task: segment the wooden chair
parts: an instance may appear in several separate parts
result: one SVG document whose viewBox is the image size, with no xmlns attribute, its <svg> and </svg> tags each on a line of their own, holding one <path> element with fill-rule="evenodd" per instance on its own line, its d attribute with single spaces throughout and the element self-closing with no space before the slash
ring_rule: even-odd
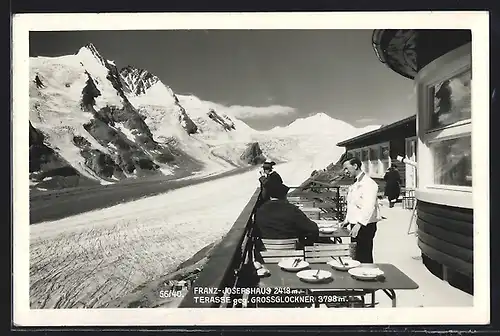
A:
<svg viewBox="0 0 500 336">
<path fill-rule="evenodd" d="M 292 238 L 290 239 L 261 239 L 262 243 L 263 243 L 266 250 L 292 250 L 296 249 L 298 241 L 298 238 Z"/>
<path fill-rule="evenodd" d="M 317 243 L 312 246 L 305 246 L 304 250 L 305 260 L 311 264 L 318 263 L 325 263 L 329 261 L 334 257 L 347 257 L 354 258 L 356 243 L 351 242 L 351 243 L 326 244 Z M 347 302 L 341 302 L 333 304 L 327 304 L 327 307 L 364 307 L 365 305 L 364 295 L 366 294 L 364 291 L 355 289 L 342 291 L 309 289 L 312 295 L 342 295 L 347 298 Z M 315 307 L 319 307 L 319 304 L 315 303 Z"/>
<path fill-rule="evenodd" d="M 311 264 L 314 263 L 324 263 L 329 261 L 333 258 L 330 257 L 353 257 L 354 255 L 356 243 L 348 243 L 326 244 L 317 243 L 312 246 L 305 246 L 304 248 L 305 260 Z"/>
<path fill-rule="evenodd" d="M 298 242 L 298 238 L 291 239 L 260 239 L 264 245 L 265 250 L 259 251 L 261 257 L 265 264 L 274 263 L 279 263 L 284 258 L 292 258 L 294 257 L 304 259 L 304 250 L 300 249 L 296 249 Z M 273 308 L 284 307 L 307 308 L 311 307 L 312 304 L 307 303 L 285 304 L 280 305 L 276 304 L 260 304 L 255 306 L 261 308 L 268 307 Z M 296 295 L 306 295 L 306 291 L 301 291 Z M 286 294 L 281 294 L 285 296 Z"/>
<path fill-rule="evenodd" d="M 304 252 L 302 249 L 296 250 L 298 241 L 297 237 L 292 239 L 262 239 L 262 242 L 264 245 L 265 250 L 259 252 L 263 259 L 264 263 L 278 263 L 282 258 L 293 257 L 300 257 L 304 258 Z"/>
<path fill-rule="evenodd" d="M 409 189 L 404 189 L 402 193 L 403 193 L 402 200 L 402 207 L 405 209 L 413 209 L 415 204 L 415 190 L 413 189 L 407 188 Z"/>
</svg>

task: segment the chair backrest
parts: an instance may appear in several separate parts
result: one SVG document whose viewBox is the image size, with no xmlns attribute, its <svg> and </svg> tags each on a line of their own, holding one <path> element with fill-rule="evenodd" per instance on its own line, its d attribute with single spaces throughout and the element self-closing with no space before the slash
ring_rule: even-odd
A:
<svg viewBox="0 0 500 336">
<path fill-rule="evenodd" d="M 320 244 L 313 246 L 305 246 L 304 248 L 305 260 L 310 263 L 322 263 L 327 262 L 333 258 L 330 257 L 349 257 L 353 258 L 355 250 L 356 243 L 346 243 L 344 244 Z"/>
<path fill-rule="evenodd" d="M 298 238 L 293 238 L 289 239 L 261 239 L 262 242 L 265 248 L 265 250 L 295 250 L 298 242 Z"/>
<path fill-rule="evenodd" d="M 283 258 L 288 258 L 299 257 L 304 260 L 304 250 L 267 250 L 265 251 L 261 251 L 260 253 L 263 259 L 264 263 L 276 263 L 280 262 Z"/>
<path fill-rule="evenodd" d="M 289 239 L 261 239 L 265 249 L 266 250 L 260 251 L 260 253 L 265 263 L 275 263 L 279 262 L 282 258 L 291 257 L 300 257 L 304 258 L 304 250 L 296 250 L 298 242 L 298 238 L 291 238 Z"/>
</svg>

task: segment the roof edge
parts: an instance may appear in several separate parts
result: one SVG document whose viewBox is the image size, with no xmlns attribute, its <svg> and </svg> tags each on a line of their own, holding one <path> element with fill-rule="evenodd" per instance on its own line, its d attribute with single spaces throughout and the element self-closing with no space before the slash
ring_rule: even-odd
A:
<svg viewBox="0 0 500 336">
<path fill-rule="evenodd" d="M 416 114 L 397 121 L 388 125 L 383 126 L 377 129 L 371 131 L 343 141 L 336 144 L 336 145 L 340 147 L 344 147 L 346 145 L 355 141 L 360 140 L 367 138 L 372 135 L 380 133 L 404 124 L 413 120 L 416 120 L 416 115 Z"/>
</svg>

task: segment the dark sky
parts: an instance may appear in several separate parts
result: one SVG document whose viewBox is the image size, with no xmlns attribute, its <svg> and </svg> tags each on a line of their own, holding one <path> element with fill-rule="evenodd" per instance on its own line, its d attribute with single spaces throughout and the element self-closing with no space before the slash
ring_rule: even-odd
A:
<svg viewBox="0 0 500 336">
<path fill-rule="evenodd" d="M 286 124 L 298 117 L 323 112 L 357 126 L 372 124 L 387 124 L 415 113 L 416 109 L 412 81 L 397 74 L 378 61 L 371 45 L 371 30 L 186 30 L 164 31 L 98 31 L 30 32 L 30 56 L 56 56 L 76 53 L 85 44 L 92 42 L 104 58 L 114 61 L 119 68 L 129 65 L 146 69 L 158 76 L 178 94 L 192 93 L 202 99 L 226 105 L 237 105 L 262 107 L 272 105 L 288 106 L 297 110 L 295 114 L 270 118 L 254 118 L 246 121 L 253 127 L 264 128 Z"/>
</svg>

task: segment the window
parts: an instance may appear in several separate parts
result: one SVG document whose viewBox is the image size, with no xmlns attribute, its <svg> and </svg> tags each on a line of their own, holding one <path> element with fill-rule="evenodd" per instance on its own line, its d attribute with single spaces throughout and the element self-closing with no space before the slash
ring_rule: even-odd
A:
<svg viewBox="0 0 500 336">
<path fill-rule="evenodd" d="M 369 173 L 369 153 L 368 149 L 362 149 L 361 153 L 361 157 L 362 167 L 364 172 Z"/>
<path fill-rule="evenodd" d="M 381 164 L 381 173 L 385 173 L 385 172 L 389 167 L 391 163 L 391 161 L 389 147 L 388 145 L 383 145 L 380 147 L 379 156 Z"/>
<path fill-rule="evenodd" d="M 385 142 L 356 149 L 352 151 L 352 154 L 359 159 L 362 163 L 362 170 L 368 174 L 372 177 L 378 178 L 382 178 L 384 176 L 385 170 L 389 167 L 390 163 L 389 150 L 389 142 Z"/>
<path fill-rule="evenodd" d="M 430 129 L 440 128 L 451 125 L 459 121 L 468 120 L 471 118 L 471 70 L 469 69 L 449 79 L 447 79 L 431 87 L 429 94 L 434 97 L 432 113 L 430 121 Z"/>
<path fill-rule="evenodd" d="M 469 43 L 446 54 L 431 63 L 421 70 L 415 79 L 419 91 L 418 132 L 418 185 L 423 194 L 430 195 L 434 193 L 434 199 L 440 203 L 455 206 L 472 206 L 472 148 L 471 137 L 472 133 L 471 116 L 472 81 L 471 60 L 471 44 Z M 447 204 L 446 197 L 437 197 L 438 193 L 449 195 Z M 414 146 L 410 146 L 410 151 L 415 150 Z M 406 155 L 411 156 L 413 152 Z"/>
<path fill-rule="evenodd" d="M 417 171 L 415 167 L 411 165 L 405 165 L 405 187 L 413 189 L 417 187 Z M 405 153 L 406 158 L 413 161 L 417 162 L 417 154 L 416 148 L 417 144 L 416 137 L 413 137 L 405 139 L 406 146 Z"/>
<path fill-rule="evenodd" d="M 379 147 L 377 146 L 373 147 L 372 146 L 369 150 L 370 169 L 370 173 L 374 175 L 378 175 L 380 174 L 379 169 L 379 157 L 378 153 L 379 151 Z"/>
<path fill-rule="evenodd" d="M 430 147 L 432 155 L 434 172 L 434 183 L 438 185 L 467 186 L 472 187 L 472 169 L 471 146 L 471 136 L 469 135 L 436 142 L 431 144 Z"/>
</svg>

